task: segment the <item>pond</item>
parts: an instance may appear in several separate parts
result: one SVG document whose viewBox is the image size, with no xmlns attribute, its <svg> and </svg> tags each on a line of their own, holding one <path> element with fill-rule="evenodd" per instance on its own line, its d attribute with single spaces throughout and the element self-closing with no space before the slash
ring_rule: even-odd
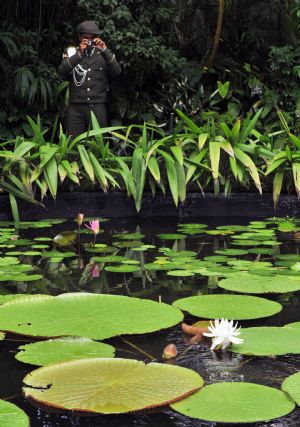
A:
<svg viewBox="0 0 300 427">
<path fill-rule="evenodd" d="M 251 341 L 255 348 L 250 356 L 234 350 L 211 351 L 211 338 L 198 339 L 182 331 L 181 321 L 173 322 L 174 326 L 157 328 L 151 333 L 108 335 L 104 342 L 116 348 L 114 357 L 181 366 L 199 373 L 206 384 L 239 382 L 260 384 L 279 389 L 286 378 L 298 372 L 300 367 L 300 333 L 294 335 L 296 340 L 287 339 L 282 343 L 276 334 L 279 328 L 300 321 L 300 253 L 300 220 L 289 218 L 270 218 L 248 221 L 234 217 L 218 219 L 205 217 L 178 222 L 177 218 L 142 220 L 138 221 L 122 219 L 112 221 L 101 219 L 100 230 L 95 242 L 92 232 L 82 223 L 79 236 L 77 221 L 53 220 L 21 223 L 17 230 L 10 222 L 1 222 L 0 241 L 1 247 L 0 274 L 1 288 L 0 303 L 5 303 L 10 294 L 34 295 L 43 294 L 55 296 L 67 293 L 90 293 L 100 295 L 121 295 L 173 304 L 184 311 L 184 323 L 190 325 L 202 319 L 216 319 L 215 313 L 230 314 L 225 318 L 237 320 L 242 332 L 253 328 L 274 326 L 274 337 L 266 344 L 266 337 L 259 341 L 260 330 L 256 330 L 257 342 L 245 339 L 245 345 Z M 1 365 L 0 398 L 15 404 L 28 414 L 31 427 L 99 426 L 146 427 L 209 427 L 225 425 L 221 422 L 205 421 L 183 415 L 167 406 L 130 414 L 106 415 L 89 415 L 46 407 L 31 399 L 27 399 L 22 395 L 23 378 L 38 367 L 33 364 L 23 363 L 15 358 L 19 347 L 46 338 L 37 330 L 35 339 L 24 332 L 20 322 L 13 328 L 1 325 L 1 311 L 6 305 L 10 316 L 15 303 L 6 303 L 0 310 L 0 330 L 9 331 L 1 344 Z M 245 296 L 267 300 L 262 306 L 260 300 L 251 300 L 244 312 L 220 297 L 204 304 L 201 313 L 196 315 L 185 298 L 221 295 Z M 243 424 L 260 427 L 295 427 L 300 425 L 300 411 L 297 407 L 285 416 L 271 421 Z M 167 344 L 176 344 L 178 357 L 166 361 L 161 357 Z M 89 314 L 83 319 L 78 311 L 78 328 L 90 322 Z M 47 314 L 46 308 L 39 319 L 42 324 Z M 292 328 L 287 327 L 287 338 Z M 54 318 L 48 322 L 57 323 Z"/>
</svg>

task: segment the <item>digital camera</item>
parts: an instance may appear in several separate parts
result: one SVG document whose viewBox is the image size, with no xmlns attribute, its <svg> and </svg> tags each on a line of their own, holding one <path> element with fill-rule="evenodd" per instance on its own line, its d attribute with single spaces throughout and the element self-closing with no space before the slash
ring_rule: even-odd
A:
<svg viewBox="0 0 300 427">
<path fill-rule="evenodd" d="M 88 39 L 87 44 L 87 48 L 90 49 L 94 47 L 95 45 L 95 41 L 91 39 Z"/>
</svg>

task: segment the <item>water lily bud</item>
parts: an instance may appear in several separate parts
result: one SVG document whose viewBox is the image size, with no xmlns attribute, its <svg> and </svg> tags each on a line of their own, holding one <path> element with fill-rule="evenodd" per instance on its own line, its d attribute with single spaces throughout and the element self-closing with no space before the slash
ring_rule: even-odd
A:
<svg viewBox="0 0 300 427">
<path fill-rule="evenodd" d="M 175 345 L 174 344 L 170 344 L 166 346 L 163 352 L 163 359 L 167 359 L 166 360 L 174 358 L 177 356 L 177 349 Z"/>
<path fill-rule="evenodd" d="M 82 225 L 84 217 L 84 214 L 82 213 L 78 213 L 77 215 L 77 219 L 78 225 Z"/>
</svg>

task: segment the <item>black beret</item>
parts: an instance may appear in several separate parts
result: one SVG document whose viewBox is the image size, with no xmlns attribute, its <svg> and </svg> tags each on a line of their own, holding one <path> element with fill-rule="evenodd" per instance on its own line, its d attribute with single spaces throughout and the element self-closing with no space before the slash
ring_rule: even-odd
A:
<svg viewBox="0 0 300 427">
<path fill-rule="evenodd" d="M 89 34 L 100 35 L 100 31 L 95 21 L 85 21 L 81 23 L 80 23 L 78 27 L 79 34 L 80 33 L 85 34 Z"/>
</svg>

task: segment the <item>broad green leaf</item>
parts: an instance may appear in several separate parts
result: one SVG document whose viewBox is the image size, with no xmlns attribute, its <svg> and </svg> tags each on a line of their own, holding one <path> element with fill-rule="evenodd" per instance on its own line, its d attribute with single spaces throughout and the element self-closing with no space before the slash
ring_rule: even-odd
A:
<svg viewBox="0 0 300 427">
<path fill-rule="evenodd" d="M 167 170 L 168 181 L 173 200 L 176 206 L 178 206 L 178 179 L 177 172 L 173 158 L 168 154 L 161 150 L 158 150 L 159 154 L 161 154 L 165 161 L 166 170 Z"/>
<path fill-rule="evenodd" d="M 219 171 L 220 151 L 220 143 L 215 141 L 210 141 L 209 146 L 209 153 L 211 165 L 213 179 L 216 180 L 218 179 L 219 175 Z"/>
<path fill-rule="evenodd" d="M 91 181 L 94 182 L 95 180 L 95 178 L 93 166 L 89 157 L 88 153 L 83 145 L 78 145 L 78 150 L 83 166 Z"/>
<path fill-rule="evenodd" d="M 259 176 L 258 171 L 255 164 L 249 156 L 240 149 L 237 147 L 235 147 L 234 150 L 235 155 L 238 160 L 247 168 L 256 186 L 260 193 L 262 193 L 262 190 Z"/>
<path fill-rule="evenodd" d="M 298 406 L 300 406 L 300 372 L 298 372 L 294 374 L 285 379 L 282 384 L 282 390 L 288 394 L 291 398 L 294 402 L 295 401 Z"/>
<path fill-rule="evenodd" d="M 25 396 L 47 405 L 75 411 L 109 414 L 125 413 L 164 405 L 176 401 L 197 390 L 203 386 L 203 379 L 195 372 L 186 368 L 164 364 L 152 363 L 146 364 L 141 361 L 128 359 L 90 358 L 92 359 L 78 360 L 56 364 L 40 368 L 33 371 L 24 378 L 25 387 L 23 388 Z"/>
<path fill-rule="evenodd" d="M 206 386 L 198 392 L 187 398 L 177 403 L 171 405 L 172 409 L 184 415 L 202 420 L 221 423 L 252 423 L 263 421 L 267 421 L 284 416 L 292 412 L 295 406 L 291 399 L 284 393 L 279 390 L 269 387 L 252 383 L 236 382 L 226 382 L 224 383 L 217 383 Z"/>
<path fill-rule="evenodd" d="M 198 139 L 198 147 L 200 151 L 203 147 L 209 136 L 209 134 L 207 133 L 201 133 L 203 134 L 199 134 Z"/>
<path fill-rule="evenodd" d="M 300 195 L 300 163 L 293 163 L 292 166 L 293 175 L 295 188 L 299 199 Z"/>
<path fill-rule="evenodd" d="M 148 163 L 148 167 L 150 171 L 156 182 L 160 182 L 160 178 L 161 180 L 159 165 L 156 158 L 152 156 L 149 160 Z"/>
<path fill-rule="evenodd" d="M 224 279 L 218 282 L 218 286 L 224 289 L 235 292 L 248 293 L 258 294 L 265 293 L 283 293 L 299 291 L 300 289 L 300 278 L 296 277 L 289 277 L 287 276 L 283 277 L 279 276 L 267 277 L 263 277 L 254 275 L 250 275 L 246 273 L 242 273 L 234 277 Z"/>
<path fill-rule="evenodd" d="M 5 304 L 0 310 L 0 328 L 4 331 L 10 331 L 25 335 L 45 337 L 72 336 L 82 336 L 88 338 L 100 340 L 114 336 L 125 334 L 145 333 L 170 327 L 180 322 L 183 316 L 180 310 L 166 304 L 145 300 L 115 295 L 97 295 L 85 293 L 70 293 L 60 295 L 56 297 L 48 296 L 38 297 L 31 299 L 22 298 Z"/>
<path fill-rule="evenodd" d="M 90 339 L 78 337 L 68 337 L 64 338 L 52 339 L 24 345 L 18 347 L 19 352 L 15 356 L 16 359 L 24 363 L 41 366 L 50 364 L 59 363 L 65 361 L 97 357 L 104 358 L 102 357 L 110 358 L 114 357 L 115 348 L 110 345 L 94 341 Z"/>
<path fill-rule="evenodd" d="M 88 154 L 92 165 L 93 167 L 94 173 L 100 184 L 104 192 L 107 192 L 108 186 L 106 175 L 103 168 L 100 164 L 95 156 L 92 152 L 89 152 Z"/>
<path fill-rule="evenodd" d="M 4 400 L 0 400 L 0 423 L 1 427 L 29 427 L 29 419 L 25 412 L 22 410 L 17 406 L 12 403 L 8 402 Z"/>
<path fill-rule="evenodd" d="M 193 315 L 198 317 L 214 319 L 221 318 L 238 320 L 245 319 L 253 319 L 271 316 L 281 311 L 283 307 L 279 303 L 267 300 L 267 299 L 250 296 L 238 295 L 214 294 L 212 295 L 202 295 L 183 298 L 177 300 L 172 304 L 176 307 Z"/>
<path fill-rule="evenodd" d="M 291 354 L 300 354 L 300 349 L 299 330 L 287 327 L 279 327 L 267 326 L 265 327 L 260 327 L 242 328 L 239 337 L 245 341 L 241 344 L 236 345 L 234 344 L 227 348 L 231 351 L 247 355 L 265 356 Z"/>
<path fill-rule="evenodd" d="M 175 109 L 180 118 L 183 120 L 194 133 L 198 134 L 202 133 L 202 129 L 200 128 L 189 118 L 181 111 L 179 109 Z"/>
<path fill-rule="evenodd" d="M 231 82 L 227 81 L 224 83 L 217 81 L 217 83 L 218 91 L 220 95 L 223 99 L 226 98 L 229 88 L 230 83 Z"/>
<path fill-rule="evenodd" d="M 181 147 L 179 146 L 171 146 L 170 149 L 172 152 L 175 158 L 182 167 L 183 165 L 183 152 Z"/>
</svg>

